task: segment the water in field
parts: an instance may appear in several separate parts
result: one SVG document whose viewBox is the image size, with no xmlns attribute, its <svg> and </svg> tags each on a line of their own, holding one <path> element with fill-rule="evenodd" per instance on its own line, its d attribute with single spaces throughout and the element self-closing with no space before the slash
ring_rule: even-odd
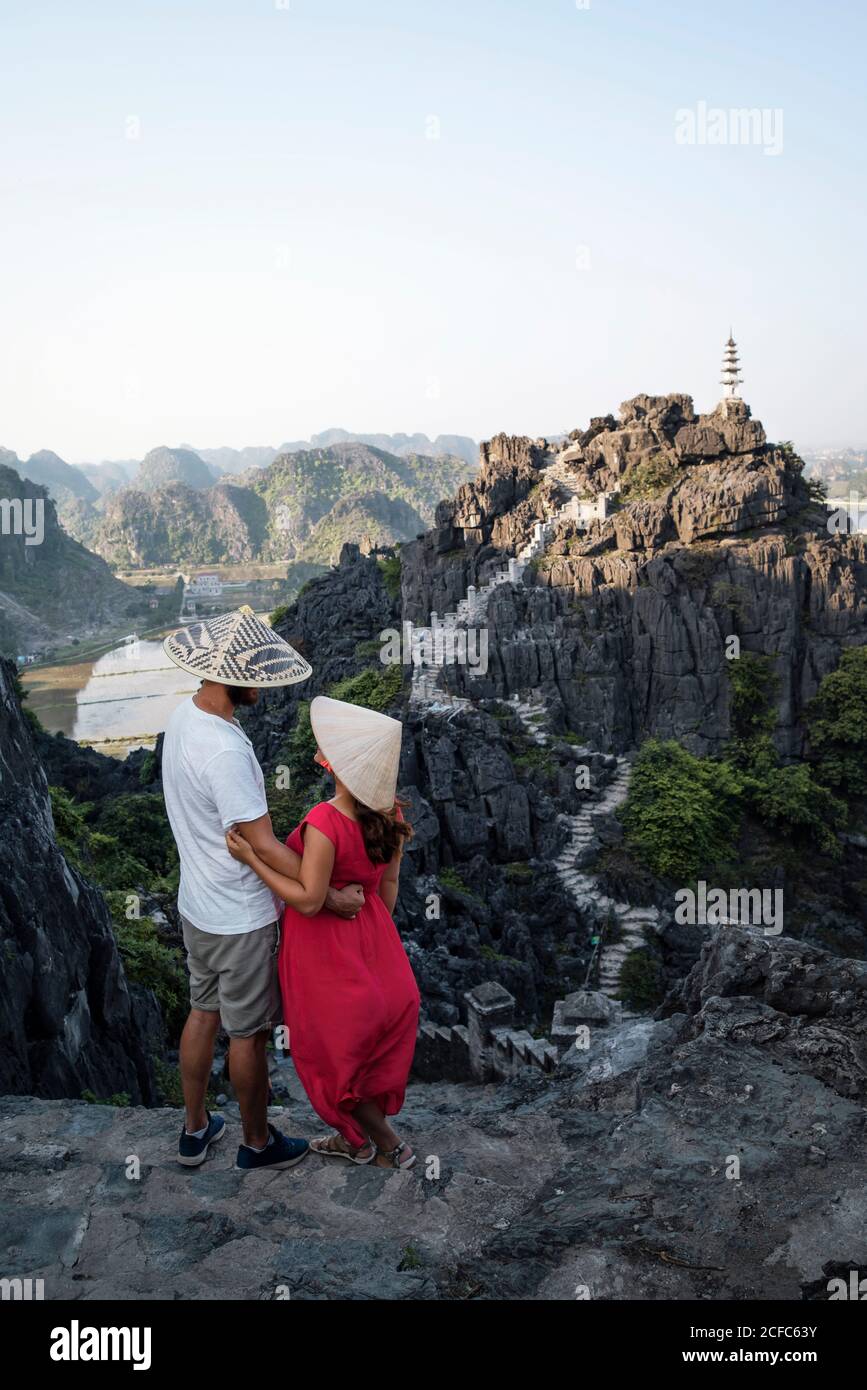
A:
<svg viewBox="0 0 867 1390">
<path fill-rule="evenodd" d="M 59 732 L 121 758 L 135 747 L 152 746 L 180 699 L 198 689 L 198 680 L 169 662 L 158 640 L 139 640 L 120 644 L 95 660 L 22 671 L 22 680 L 29 693 L 28 704 L 50 733 Z"/>
</svg>

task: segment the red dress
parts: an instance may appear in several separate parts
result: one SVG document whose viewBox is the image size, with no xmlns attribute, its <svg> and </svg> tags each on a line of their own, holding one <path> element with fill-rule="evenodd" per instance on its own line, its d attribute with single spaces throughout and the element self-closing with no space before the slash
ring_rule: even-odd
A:
<svg viewBox="0 0 867 1390">
<path fill-rule="evenodd" d="M 325 801 L 314 807 L 286 841 L 289 848 L 303 855 L 302 827 L 309 823 L 326 835 L 336 847 L 331 886 L 361 883 L 366 903 L 354 919 L 344 919 L 324 909 L 310 918 L 287 906 L 283 914 L 279 974 L 292 1059 L 307 1094 L 318 1115 L 356 1148 L 369 1142 L 350 1113 L 360 1101 L 374 1101 L 386 1116 L 401 1110 L 415 1047 L 420 999 L 417 984 L 394 922 L 378 890 L 386 865 L 376 865 L 368 858 L 359 824 Z"/>
</svg>

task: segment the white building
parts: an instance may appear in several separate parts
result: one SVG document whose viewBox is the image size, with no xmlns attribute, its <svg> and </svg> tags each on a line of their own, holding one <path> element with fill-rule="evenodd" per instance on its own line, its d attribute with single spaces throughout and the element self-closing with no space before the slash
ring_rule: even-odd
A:
<svg viewBox="0 0 867 1390">
<path fill-rule="evenodd" d="M 202 597 L 217 598 L 221 596 L 223 587 L 222 582 L 216 574 L 196 575 L 186 583 L 185 592 L 190 598 Z"/>
<path fill-rule="evenodd" d="M 561 514 L 564 518 L 573 520 L 580 529 L 587 529 L 590 523 L 597 520 L 604 521 L 609 514 L 608 504 L 612 494 L 603 492 L 592 498 L 582 498 L 576 495 L 571 498 L 565 505 Z"/>
</svg>

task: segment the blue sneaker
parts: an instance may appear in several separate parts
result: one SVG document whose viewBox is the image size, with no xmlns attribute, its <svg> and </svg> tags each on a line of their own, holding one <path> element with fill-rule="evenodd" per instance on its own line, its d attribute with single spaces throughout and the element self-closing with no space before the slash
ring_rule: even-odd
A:
<svg viewBox="0 0 867 1390">
<path fill-rule="evenodd" d="M 252 1171 L 262 1169 L 288 1169 L 302 1161 L 309 1151 L 309 1145 L 306 1140 L 287 1137 L 278 1131 L 269 1123 L 268 1127 L 271 1137 L 271 1141 L 264 1150 L 258 1152 L 243 1144 L 239 1146 L 235 1167 L 245 1171 Z"/>
<path fill-rule="evenodd" d="M 178 1147 L 178 1160 L 182 1165 L 192 1167 L 198 1166 L 206 1160 L 209 1146 L 223 1137 L 226 1129 L 226 1123 L 223 1115 L 212 1115 L 207 1111 L 208 1126 L 203 1136 L 199 1138 L 188 1135 L 183 1126 Z"/>
</svg>

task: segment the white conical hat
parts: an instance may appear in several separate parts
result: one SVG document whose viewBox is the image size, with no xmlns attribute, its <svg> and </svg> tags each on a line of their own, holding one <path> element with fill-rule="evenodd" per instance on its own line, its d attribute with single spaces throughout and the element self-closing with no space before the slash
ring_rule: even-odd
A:
<svg viewBox="0 0 867 1390">
<path fill-rule="evenodd" d="M 163 642 L 164 652 L 176 665 L 202 679 L 245 688 L 266 688 L 293 684 L 307 679 L 312 673 L 311 667 L 299 653 L 275 631 L 255 615 L 248 605 L 238 610 L 194 623 L 169 635 Z"/>
<path fill-rule="evenodd" d="M 395 801 L 401 747 L 402 727 L 400 721 L 370 709 L 321 695 L 311 700 L 310 721 L 319 748 L 339 778 L 358 801 L 373 810 L 391 810 Z"/>
</svg>

